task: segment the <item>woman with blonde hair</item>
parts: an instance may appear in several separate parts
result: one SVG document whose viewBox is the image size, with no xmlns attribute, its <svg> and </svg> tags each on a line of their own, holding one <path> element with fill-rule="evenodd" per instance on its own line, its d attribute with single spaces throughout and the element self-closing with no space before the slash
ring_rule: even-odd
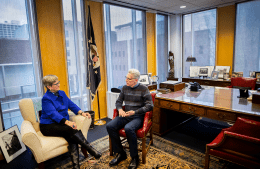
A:
<svg viewBox="0 0 260 169">
<path fill-rule="evenodd" d="M 101 154 L 91 146 L 85 138 L 81 131 L 82 130 L 77 130 L 77 126 L 75 122 L 69 121 L 69 117 L 68 110 L 69 109 L 77 115 L 81 115 L 87 118 L 91 118 L 90 113 L 85 113 L 74 103 L 68 98 L 64 91 L 60 90 L 60 82 L 56 75 L 48 75 L 43 78 L 43 83 L 47 90 L 42 99 L 42 113 L 40 119 L 40 130 L 44 136 L 53 136 L 62 137 L 66 139 L 69 144 L 68 148 L 73 164 L 73 168 L 80 169 L 79 162 L 79 158 L 78 143 L 85 149 L 93 156 L 97 159 L 101 158 Z"/>
</svg>

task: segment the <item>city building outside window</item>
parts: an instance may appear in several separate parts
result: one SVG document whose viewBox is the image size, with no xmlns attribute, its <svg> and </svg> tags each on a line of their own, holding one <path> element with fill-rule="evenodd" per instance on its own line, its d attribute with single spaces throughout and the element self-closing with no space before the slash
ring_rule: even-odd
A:
<svg viewBox="0 0 260 169">
<path fill-rule="evenodd" d="M 107 72 L 108 84 L 108 90 L 110 91 L 111 88 L 117 88 L 125 85 L 125 77 L 127 74 L 129 69 L 134 68 L 139 70 L 141 74 L 147 74 L 146 36 L 145 29 L 146 22 L 145 17 L 145 12 L 128 8 L 121 7 L 108 4 L 104 4 L 105 31 L 106 43 L 106 52 Z M 121 69 L 121 66 L 117 70 L 117 65 L 125 65 L 125 67 Z M 115 69 L 112 68 L 115 64 Z M 120 56 L 122 52 L 123 57 Z"/>
<path fill-rule="evenodd" d="M 157 75 L 159 75 L 159 78 L 158 83 L 162 82 L 167 80 L 169 70 L 168 67 L 168 16 L 156 14 L 156 47 L 157 55 L 156 53 L 157 59 Z"/>
<path fill-rule="evenodd" d="M 67 63 L 69 83 L 70 97 L 73 102 L 78 105 L 81 109 L 85 111 L 90 109 L 89 92 L 86 88 L 86 62 L 85 64 L 86 58 L 86 46 L 85 44 L 86 40 L 85 21 L 84 0 L 63 0 L 62 3 L 63 7 L 64 25 L 66 34 L 65 39 L 66 37 L 67 60 L 70 60 Z"/>
<path fill-rule="evenodd" d="M 260 21 L 260 1 L 251 1 L 249 2 L 248 2 L 237 4 L 236 23 L 235 44 L 234 67 L 234 71 L 237 72 L 243 72 L 243 76 L 248 77 L 249 77 L 249 72 L 252 71 L 260 71 Z"/>
<path fill-rule="evenodd" d="M 190 62 L 186 62 L 187 57 L 191 56 L 196 58 L 196 62 L 192 62 L 192 66 L 215 66 L 215 61 L 216 39 L 216 9 L 211 9 L 213 10 L 209 10 L 201 12 L 184 15 L 183 16 L 183 52 L 184 50 L 183 57 L 183 77 L 189 77 L 190 66 Z"/>
<path fill-rule="evenodd" d="M 21 99 L 26 98 L 41 97 L 43 92 L 43 87 L 41 81 L 41 66 L 39 56 L 39 45 L 37 31 L 35 24 L 35 17 L 30 14 L 35 14 L 34 7 L 31 0 L 19 1 L 21 0 L 2 0 L 0 7 L 0 78 L 0 99 L 3 115 L 3 119 L 5 130 L 15 125 L 17 125 L 20 129 L 23 120 L 18 104 Z"/>
</svg>

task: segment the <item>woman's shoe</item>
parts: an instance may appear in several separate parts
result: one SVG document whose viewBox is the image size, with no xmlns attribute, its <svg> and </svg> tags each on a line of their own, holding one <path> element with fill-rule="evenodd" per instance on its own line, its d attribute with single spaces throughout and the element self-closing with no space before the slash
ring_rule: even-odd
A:
<svg viewBox="0 0 260 169">
<path fill-rule="evenodd" d="M 78 144 L 69 144 L 68 148 L 71 158 L 73 166 L 73 169 L 80 169 L 79 160 L 79 155 Z"/>
<path fill-rule="evenodd" d="M 84 148 L 90 153 L 90 155 L 94 156 L 97 160 L 98 159 L 101 157 L 101 153 L 97 151 L 94 147 L 91 146 L 85 138 L 81 131 L 79 130 L 78 132 L 74 134 L 71 138 L 77 143 L 79 144 Z"/>
</svg>

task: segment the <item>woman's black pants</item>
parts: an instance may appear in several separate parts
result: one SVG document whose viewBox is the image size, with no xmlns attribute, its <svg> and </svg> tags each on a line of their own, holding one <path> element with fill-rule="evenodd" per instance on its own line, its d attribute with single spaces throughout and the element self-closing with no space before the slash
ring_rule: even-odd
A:
<svg viewBox="0 0 260 169">
<path fill-rule="evenodd" d="M 43 135 L 46 136 L 62 137 L 66 139 L 69 144 L 71 143 L 75 143 L 71 138 L 74 134 L 78 132 L 78 130 L 71 127 L 65 124 L 51 123 L 53 124 L 40 124 L 40 130 Z"/>
</svg>

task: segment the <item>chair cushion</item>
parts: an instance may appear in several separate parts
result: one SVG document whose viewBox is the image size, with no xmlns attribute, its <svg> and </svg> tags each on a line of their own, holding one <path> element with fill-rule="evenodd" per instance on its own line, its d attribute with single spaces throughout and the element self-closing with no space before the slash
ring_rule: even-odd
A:
<svg viewBox="0 0 260 169">
<path fill-rule="evenodd" d="M 222 151 L 212 149 L 209 151 L 209 155 L 210 154 L 217 157 L 221 157 L 223 159 L 227 159 L 231 161 L 245 166 L 251 168 L 259 168 L 260 166 L 259 159 L 251 159 L 251 160 L 247 158 L 241 157 L 238 156 L 233 154 Z"/>
<path fill-rule="evenodd" d="M 60 137 L 51 137 L 42 135 L 42 134 L 40 131 L 38 132 L 37 133 L 41 142 L 42 148 L 42 149 L 44 152 L 44 154 L 46 154 L 60 147 L 64 146 L 68 146 L 68 143 L 64 138 Z"/>
</svg>

